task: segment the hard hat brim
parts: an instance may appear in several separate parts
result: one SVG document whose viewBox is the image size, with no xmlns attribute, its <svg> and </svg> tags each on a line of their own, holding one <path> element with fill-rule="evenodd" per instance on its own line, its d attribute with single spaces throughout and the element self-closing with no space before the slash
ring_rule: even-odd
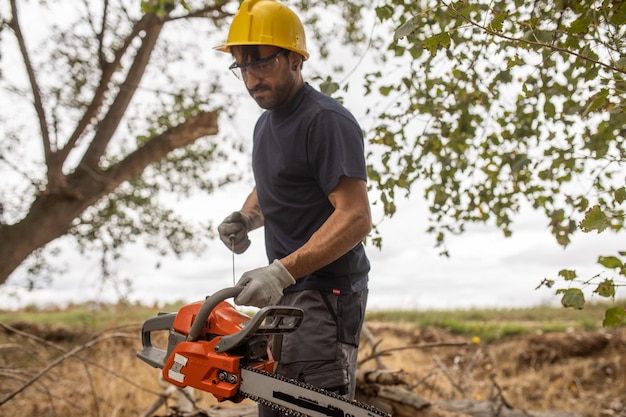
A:
<svg viewBox="0 0 626 417">
<path fill-rule="evenodd" d="M 222 52 L 227 53 L 231 53 L 231 46 L 258 46 L 262 45 L 273 46 L 279 47 L 299 54 L 303 56 L 304 60 L 307 60 L 309 57 L 309 52 L 297 48 L 283 47 L 279 46 L 269 43 L 265 44 L 256 42 L 248 42 L 250 43 L 242 42 L 236 42 L 234 43 L 226 43 L 213 47 L 213 49 Z"/>
</svg>

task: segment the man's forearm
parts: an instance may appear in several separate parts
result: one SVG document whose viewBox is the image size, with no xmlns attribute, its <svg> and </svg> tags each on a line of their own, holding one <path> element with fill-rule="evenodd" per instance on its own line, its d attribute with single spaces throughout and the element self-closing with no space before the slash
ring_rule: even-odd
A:
<svg viewBox="0 0 626 417">
<path fill-rule="evenodd" d="M 366 183 L 362 180 L 342 177 L 337 186 L 329 196 L 329 200 L 335 209 L 330 216 L 310 238 L 303 246 L 280 260 L 290 273 L 297 279 L 309 274 L 329 264 L 342 256 L 356 246 L 370 232 L 372 225 Z"/>
<path fill-rule="evenodd" d="M 256 186 L 249 195 L 243 205 L 241 212 L 246 215 L 249 219 L 251 223 L 251 229 L 256 229 L 264 225 L 264 217 L 258 200 L 257 191 L 256 193 Z"/>
<path fill-rule="evenodd" d="M 320 228 L 311 237 L 302 247 L 280 260 L 289 272 L 297 279 L 309 274 L 335 261 L 356 246 L 371 231 L 371 218 L 368 211 L 363 211 L 361 215 L 357 215 L 353 212 L 348 216 L 336 210 Z"/>
</svg>

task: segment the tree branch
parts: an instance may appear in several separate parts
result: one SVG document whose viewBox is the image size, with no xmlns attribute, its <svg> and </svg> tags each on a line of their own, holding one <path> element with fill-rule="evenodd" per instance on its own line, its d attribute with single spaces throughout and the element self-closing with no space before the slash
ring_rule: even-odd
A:
<svg viewBox="0 0 626 417">
<path fill-rule="evenodd" d="M 17 7 L 16 0 L 11 0 L 12 17 L 9 24 L 15 34 L 24 63 L 32 91 L 35 110 L 38 118 L 42 139 L 44 151 L 44 155 L 48 169 L 48 176 L 49 182 L 55 177 L 54 172 L 59 172 L 60 168 L 56 162 L 54 156 L 55 150 L 52 149 L 47 123 L 46 116 L 42 101 L 40 88 L 38 84 L 32 64 L 21 29 L 19 21 L 19 12 Z M 51 186 L 55 186 L 54 182 Z"/>
<path fill-rule="evenodd" d="M 153 138 L 142 147 L 138 149 L 129 155 L 122 161 L 112 167 L 103 174 L 109 182 L 108 188 L 114 188 L 122 182 L 130 179 L 139 174 L 151 163 L 166 157 L 170 152 L 176 149 L 181 148 L 193 142 L 199 138 L 217 134 L 218 132 L 218 126 L 217 121 L 218 115 L 218 111 L 212 111 L 199 114 L 188 119 L 183 123 L 169 129 L 162 134 Z"/>
<path fill-rule="evenodd" d="M 168 15 L 168 16 L 164 18 L 164 21 L 169 21 L 182 20 L 190 18 L 199 18 L 210 17 L 214 20 L 218 20 L 233 16 L 233 13 L 227 12 L 223 10 L 226 3 L 222 4 L 218 4 L 208 5 L 199 9 L 192 11 L 185 15 L 175 16 Z M 212 12 L 213 16 L 209 16 Z"/>
<path fill-rule="evenodd" d="M 141 19 L 144 24 L 144 35 L 142 39 L 142 44 L 139 48 L 131 66 L 129 70 L 126 78 L 120 87 L 117 95 L 103 120 L 102 120 L 98 129 L 79 166 L 84 165 L 92 169 L 97 168 L 99 159 L 104 153 L 109 142 L 123 117 L 144 73 L 152 52 L 160 34 L 162 27 L 162 22 L 153 14 L 147 14 Z"/>
</svg>

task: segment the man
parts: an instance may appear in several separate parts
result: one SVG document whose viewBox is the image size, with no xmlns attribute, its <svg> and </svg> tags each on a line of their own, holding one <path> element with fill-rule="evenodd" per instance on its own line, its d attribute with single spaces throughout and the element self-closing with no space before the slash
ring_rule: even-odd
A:
<svg viewBox="0 0 626 417">
<path fill-rule="evenodd" d="M 249 93 L 261 108 L 266 109 L 257 122 L 253 136 L 253 168 L 255 186 L 240 210 L 229 215 L 218 228 L 221 240 L 237 254 L 244 252 L 250 244 L 248 231 L 264 226 L 266 250 L 270 265 L 244 273 L 237 284 L 246 287 L 235 299 L 235 304 L 261 307 L 278 304 L 296 306 L 304 310 L 304 321 L 296 331 L 284 337 L 277 373 L 353 398 L 355 391 L 355 377 L 359 338 L 366 306 L 369 263 L 361 242 L 371 229 L 371 216 L 366 185 L 366 172 L 362 131 L 353 116 L 335 100 L 317 91 L 302 80 L 301 67 L 308 56 L 303 26 L 293 11 L 274 0 L 244 0 L 231 25 L 226 43 L 215 49 L 231 53 L 235 61 L 230 68 L 244 83 Z M 271 415 L 271 411 L 261 406 L 260 415 Z"/>
</svg>

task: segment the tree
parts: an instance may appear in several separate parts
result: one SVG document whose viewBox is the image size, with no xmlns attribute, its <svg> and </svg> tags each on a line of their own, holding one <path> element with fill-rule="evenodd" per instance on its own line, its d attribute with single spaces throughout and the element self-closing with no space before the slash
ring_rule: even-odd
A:
<svg viewBox="0 0 626 417">
<path fill-rule="evenodd" d="M 99 2 L 33 2 L 9 0 L 0 5 L 0 49 L 4 72 L 0 74 L 3 113 L 0 117 L 0 170 L 4 182 L 0 192 L 0 285 L 22 264 L 31 282 L 52 273 L 45 246 L 62 236 L 71 237 L 81 251 L 96 251 L 101 254 L 103 274 L 129 243 L 140 242 L 162 253 L 202 253 L 204 240 L 211 237 L 210 225 L 185 222 L 167 203 L 167 196 L 208 192 L 242 176 L 235 162 L 243 149 L 234 132 L 218 133 L 218 117 L 231 118 L 237 108 L 237 98 L 224 93 L 220 74 L 230 76 L 211 48 L 224 40 L 226 27 L 240 2 L 232 0 L 103 0 Z M 312 41 L 319 43 L 322 57 L 328 56 L 327 39 L 348 38 L 359 32 L 358 18 L 364 5 L 334 5 L 332 1 L 304 1 L 297 4 L 306 13 Z M 334 7 L 343 24 L 325 28 L 321 15 Z M 33 12 L 40 11 L 58 20 L 50 29 L 32 21 Z M 13 40 L 22 61 L 8 62 Z M 202 72 L 206 82 L 194 85 L 188 74 Z M 32 23 L 26 30 L 22 27 L 25 16 Z M 36 39 L 36 32 L 44 30 L 41 42 Z M 350 42 L 363 41 L 356 34 Z"/>
<path fill-rule="evenodd" d="M 388 214 L 393 215 L 397 190 L 409 192 L 414 182 L 426 182 L 425 196 L 432 214 L 430 230 L 445 255 L 445 235 L 462 232 L 468 222 L 494 222 L 507 237 L 511 232 L 510 227 L 524 200 L 545 214 L 549 228 L 558 243 L 566 246 L 577 229 L 624 232 L 624 219 L 626 143 L 626 1 L 547 1 L 511 0 L 503 2 L 481 1 L 410 1 L 395 0 L 375 9 L 381 21 L 396 22 L 394 39 L 388 46 L 388 60 L 404 58 L 405 64 L 393 73 L 378 71 L 368 74 L 366 86 L 370 94 L 378 93 L 390 98 L 370 138 L 380 149 L 382 164 L 371 164 L 371 174 Z M 625 278 L 626 253 L 622 252 L 617 256 L 601 256 L 600 263 Z M 615 279 L 602 279 L 595 291 L 602 295 L 615 296 Z M 580 306 L 579 289 L 564 290 L 563 304 Z M 624 308 L 613 311 L 624 318 Z"/>
<path fill-rule="evenodd" d="M 70 32 L 60 24 L 47 42 L 57 45 L 46 55 L 32 54 L 22 29 L 20 9 L 16 0 L 10 0 L 10 20 L 3 21 L 2 29 L 13 33 L 19 47 L 30 91 L 11 85 L 12 98 L 18 102 L 26 97 L 31 97 L 34 112 L 31 126 L 38 126 L 38 132 L 23 129 L 24 124 L 9 123 L 4 133 L 1 162 L 29 180 L 29 187 L 3 191 L 2 202 L 6 222 L 0 226 L 0 284 L 30 255 L 63 234 L 70 233 L 84 243 L 97 241 L 105 253 L 116 250 L 123 242 L 133 241 L 133 234 L 144 228 L 149 232 L 167 235 L 175 251 L 183 251 L 185 239 L 192 231 L 189 226 L 171 216 L 171 212 L 155 205 L 158 178 L 141 177 L 142 172 L 152 163 L 163 177 L 178 170 L 197 176 L 196 185 L 210 190 L 213 183 L 229 179 L 205 178 L 198 175 L 208 164 L 221 156 L 216 146 L 208 142 L 193 145 L 197 139 L 217 134 L 217 108 L 210 105 L 201 91 L 179 90 L 156 95 L 160 102 L 150 120 L 140 125 L 132 100 L 154 80 L 155 72 L 145 81 L 150 61 L 164 27 L 178 20 L 202 16 L 215 22 L 227 15 L 221 2 L 172 17 L 163 7 L 166 2 L 146 2 L 143 6 L 145 13 L 105 1 L 99 11 L 90 10 L 85 3 L 64 9 L 84 14 Z M 29 151 L 44 151 L 32 172 L 20 164 L 20 151 L 25 148 Z M 127 131 L 120 134 L 122 123 L 134 124 L 144 134 L 131 138 Z M 37 149 L 27 136 L 39 133 L 42 148 Z M 50 12 L 68 18 L 54 7 L 64 8 L 62 4 L 49 4 Z M 46 74 L 62 77 L 62 83 L 46 78 Z M 145 216 L 160 220 L 145 223 Z M 191 168 L 186 160 L 199 163 Z M 170 54 L 166 59 L 177 59 Z"/>
</svg>

